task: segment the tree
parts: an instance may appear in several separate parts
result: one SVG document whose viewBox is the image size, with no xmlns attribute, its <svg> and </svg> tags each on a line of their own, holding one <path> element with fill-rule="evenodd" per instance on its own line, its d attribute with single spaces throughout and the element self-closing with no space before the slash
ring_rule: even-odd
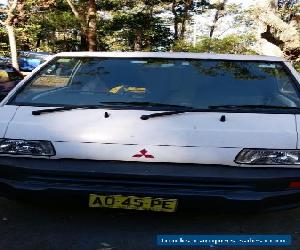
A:
<svg viewBox="0 0 300 250">
<path fill-rule="evenodd" d="M 73 13 L 79 22 L 81 27 L 81 49 L 86 49 L 86 46 L 89 51 L 96 51 L 97 49 L 97 39 L 96 35 L 97 29 L 97 9 L 95 0 L 88 0 L 86 5 L 86 1 L 78 1 L 77 5 L 73 0 L 66 0 L 70 7 Z"/>
<path fill-rule="evenodd" d="M 74 17 L 67 4 L 61 4 L 63 0 L 24 0 L 22 1 L 18 0 L 16 11 L 14 12 L 15 16 L 13 23 L 18 50 L 49 51 L 58 51 L 55 46 L 57 34 L 63 31 L 64 37 L 73 27 L 73 30 L 78 28 L 77 22 Z M 0 43 L 2 42 L 5 48 L 5 44 L 9 44 L 6 34 L 5 36 L 0 37 Z M 5 12 L 0 19 L 4 20 L 6 17 Z M 51 44 L 51 48 L 47 46 Z"/>
<path fill-rule="evenodd" d="M 32 37 L 32 33 L 36 34 L 38 29 L 39 29 L 38 24 L 33 24 L 29 22 L 30 18 L 38 15 L 41 20 L 41 10 L 54 7 L 57 0 L 11 0 L 5 5 L 0 6 L 0 21 L 3 26 L 7 32 L 7 37 L 0 38 L 0 42 L 4 44 L 9 44 L 11 52 L 12 64 L 18 69 L 17 54 L 17 48 L 24 50 L 31 49 L 37 46 L 29 46 L 31 40 L 36 40 L 36 37 Z M 47 29 L 47 26 L 44 26 L 45 30 Z"/>
<path fill-rule="evenodd" d="M 273 55 L 282 56 L 293 61 L 299 61 L 300 55 L 300 17 L 299 19 L 300 11 L 300 3 L 296 0 L 264 0 L 252 9 L 251 16 L 256 24 L 257 44 L 258 52 Z"/>
<path fill-rule="evenodd" d="M 152 51 L 169 49 L 172 42 L 172 35 L 169 27 L 166 27 L 164 21 L 160 15 L 166 2 L 161 0 L 143 0 L 139 1 L 125 0 L 108 0 L 102 1 L 102 5 L 98 7 L 103 11 L 102 15 L 106 16 L 106 21 L 101 24 L 101 37 L 106 40 L 107 49 L 111 50 Z"/>
<path fill-rule="evenodd" d="M 0 6 L 0 16 L 1 14 L 0 24 L 5 27 L 6 30 L 8 35 L 11 55 L 12 65 L 19 71 L 19 67 L 17 57 L 17 50 L 14 25 L 17 21 L 18 13 L 19 13 L 23 14 L 24 0 L 11 0 L 13 1 L 8 1 L 8 5 L 4 7 L 5 6 Z"/>
<path fill-rule="evenodd" d="M 208 0 L 172 0 L 172 7 L 171 7 L 174 18 L 173 22 L 174 24 L 174 39 L 175 41 L 184 39 L 188 22 L 192 16 L 192 15 L 202 13 L 207 9 L 209 8 L 210 4 Z"/>
<path fill-rule="evenodd" d="M 20 43 L 20 47 L 27 47 L 31 50 L 54 51 L 52 52 L 67 51 L 74 51 L 79 50 L 80 41 L 78 40 L 79 35 L 80 25 L 74 14 L 70 10 L 69 5 L 64 1 L 56 1 L 55 4 L 36 9 L 34 5 L 27 5 L 28 10 L 31 9 L 31 14 L 27 18 L 25 22 L 17 28 L 18 42 Z"/>
<path fill-rule="evenodd" d="M 216 30 L 219 30 L 223 28 L 223 32 L 219 32 L 219 36 L 221 35 L 230 29 L 234 28 L 238 28 L 241 24 L 238 19 L 237 16 L 241 7 L 240 5 L 232 3 L 228 3 L 228 0 L 215 0 L 214 3 L 213 1 L 209 7 L 210 11 L 214 11 L 212 23 L 210 26 L 209 31 L 209 37 L 213 37 L 215 33 Z M 223 23 L 225 17 L 229 17 L 227 16 L 231 16 L 232 20 L 230 21 L 231 25 L 229 26 Z M 223 26 L 227 26 L 226 28 Z"/>
<path fill-rule="evenodd" d="M 174 38 L 175 40 L 179 39 L 183 39 L 185 34 L 186 28 L 186 24 L 189 17 L 189 12 L 192 8 L 193 1 L 191 0 L 182 0 L 184 1 L 178 0 L 173 0 L 172 5 L 172 12 L 174 16 Z"/>
<path fill-rule="evenodd" d="M 255 42 L 255 38 L 251 35 L 228 35 L 228 36 L 221 38 L 202 37 L 198 42 L 195 47 L 191 44 L 183 41 L 178 41 L 173 47 L 173 51 L 194 52 L 206 53 L 233 54 L 255 54 L 255 51 L 250 48 Z"/>
<path fill-rule="evenodd" d="M 227 5 L 228 0 L 219 0 L 215 5 L 215 7 L 216 11 L 214 16 L 213 23 L 210 29 L 209 37 L 212 38 L 216 27 L 218 22 L 220 18 L 224 16 L 225 9 L 226 3 Z"/>
</svg>

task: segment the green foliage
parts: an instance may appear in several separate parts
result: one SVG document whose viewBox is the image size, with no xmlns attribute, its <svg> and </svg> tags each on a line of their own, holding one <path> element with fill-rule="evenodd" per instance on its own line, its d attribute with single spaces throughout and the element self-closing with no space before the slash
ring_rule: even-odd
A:
<svg viewBox="0 0 300 250">
<path fill-rule="evenodd" d="M 223 38 L 216 38 L 204 37 L 200 38 L 195 47 L 191 44 L 181 40 L 175 43 L 173 47 L 173 51 L 196 52 L 205 53 L 217 53 L 224 54 L 222 53 L 235 54 L 256 54 L 251 48 L 255 41 L 254 37 L 251 35 L 229 35 Z"/>
<path fill-rule="evenodd" d="M 278 13 L 283 21 L 288 22 L 290 22 L 300 11 L 300 4 L 299 0 L 278 0 Z M 299 28 L 300 30 L 300 25 Z"/>
<path fill-rule="evenodd" d="M 170 28 L 164 27 L 160 18 L 154 17 L 145 12 L 131 13 L 125 13 L 117 12 L 114 16 L 107 28 L 110 32 L 110 35 L 107 37 L 111 40 L 106 42 L 110 50 L 135 50 L 139 46 L 139 50 L 150 51 L 163 50 L 161 49 L 168 50 L 170 47 L 172 42 Z"/>
<path fill-rule="evenodd" d="M 29 0 L 31 1 L 27 1 L 26 10 L 28 14 L 25 21 L 17 25 L 16 30 L 19 49 L 23 50 L 44 51 L 52 51 L 54 52 L 70 50 L 75 50 L 78 43 L 77 35 L 79 27 L 78 21 L 77 20 L 69 9 L 69 8 L 63 0 L 49 0 L 45 1 L 37 0 L 37 2 Z"/>
<path fill-rule="evenodd" d="M 108 18 L 100 20 L 98 26 L 98 45 L 103 48 L 101 49 L 110 50 L 131 51 L 136 50 L 150 51 L 165 50 L 169 50 L 172 43 L 172 35 L 169 27 L 166 27 L 161 17 L 157 15 L 163 10 L 158 7 L 168 1 L 164 0 L 144 0 L 140 1 L 126 0 L 105 0 L 98 3 L 98 7 L 106 11 Z"/>
<path fill-rule="evenodd" d="M 296 70 L 300 73 L 300 61 L 296 62 L 295 62 L 293 66 L 294 66 Z"/>
<path fill-rule="evenodd" d="M 220 9 L 216 27 L 221 23 L 224 16 L 229 15 L 233 18 L 232 27 L 240 25 L 251 29 L 253 23 L 244 21 L 244 11 L 235 4 L 227 4 L 225 9 L 222 9 L 222 3 L 212 5 L 211 1 L 205 0 L 196 2 L 192 1 L 172 0 L 95 0 L 98 12 L 97 19 L 97 49 L 103 51 L 131 51 L 135 50 L 150 51 L 166 51 L 171 50 L 175 51 L 198 52 L 244 54 L 254 54 L 253 47 L 255 43 L 254 37 L 250 35 L 230 35 L 219 38 L 203 36 L 199 38 L 195 47 L 190 43 L 186 41 L 188 29 L 184 29 L 182 33 L 183 25 L 191 25 L 191 18 L 194 13 L 199 14 L 210 11 Z M 25 11 L 26 15 L 15 24 L 18 50 L 49 51 L 55 52 L 64 51 L 76 51 L 80 49 L 84 38 L 81 24 L 72 12 L 66 0 L 26 0 Z M 279 10 L 283 19 L 288 21 L 294 18 L 300 6 L 292 4 L 297 0 L 279 0 Z M 0 55 L 7 54 L 8 46 L 8 41 L 5 29 L 0 26 Z M 86 13 L 87 0 L 73 0 L 79 13 Z M 177 37 L 170 29 L 177 26 Z M 169 13 L 168 19 L 159 15 Z M 300 70 L 300 62 L 294 66 Z"/>
</svg>

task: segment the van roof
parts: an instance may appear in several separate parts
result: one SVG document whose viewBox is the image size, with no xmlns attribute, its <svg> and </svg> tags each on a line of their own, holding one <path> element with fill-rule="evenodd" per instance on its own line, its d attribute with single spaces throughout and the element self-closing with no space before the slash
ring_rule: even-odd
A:
<svg viewBox="0 0 300 250">
<path fill-rule="evenodd" d="M 250 55 L 246 55 L 224 54 L 200 53 L 176 52 L 63 52 L 56 54 L 56 56 L 73 57 L 104 57 L 111 58 L 109 57 L 118 58 L 163 58 L 186 59 L 211 59 L 232 60 L 240 60 L 263 61 L 284 61 L 284 59 L 279 57 L 270 56 Z"/>
</svg>

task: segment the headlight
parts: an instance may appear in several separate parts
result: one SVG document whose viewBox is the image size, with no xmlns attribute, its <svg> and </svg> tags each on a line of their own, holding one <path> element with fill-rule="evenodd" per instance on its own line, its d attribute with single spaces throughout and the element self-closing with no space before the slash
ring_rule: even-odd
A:
<svg viewBox="0 0 300 250">
<path fill-rule="evenodd" d="M 47 141 L 26 140 L 14 139 L 4 139 L 0 140 L 0 154 L 14 154 L 23 155 L 44 156 L 51 156 L 55 155 L 55 151 L 53 146 L 51 142 Z"/>
<path fill-rule="evenodd" d="M 243 164 L 264 165 L 291 165 L 300 164 L 300 150 L 281 150 L 261 149 L 243 149 L 237 156 L 235 160 L 236 163 Z"/>
</svg>

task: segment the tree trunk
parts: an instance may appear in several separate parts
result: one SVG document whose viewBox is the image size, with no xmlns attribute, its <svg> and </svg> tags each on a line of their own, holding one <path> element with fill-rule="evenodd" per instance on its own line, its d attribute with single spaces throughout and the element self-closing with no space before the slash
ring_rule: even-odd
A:
<svg viewBox="0 0 300 250">
<path fill-rule="evenodd" d="M 134 51 L 141 51 L 142 47 L 142 35 L 141 31 L 137 31 L 136 36 L 134 43 Z"/>
<path fill-rule="evenodd" d="M 185 34 L 186 28 L 186 22 L 188 18 L 188 12 L 190 9 L 192 2 L 192 0 L 186 0 L 184 3 L 184 11 L 182 19 L 180 35 L 180 38 L 183 39 Z"/>
<path fill-rule="evenodd" d="M 10 48 L 12 64 L 18 71 L 19 69 L 19 67 L 17 59 L 17 52 L 15 34 L 14 27 L 14 23 L 16 20 L 15 10 L 16 10 L 18 2 L 18 0 L 14 0 L 12 1 L 8 1 L 8 9 L 6 13 L 6 17 L 7 16 L 5 21 L 0 20 L 0 25 L 2 25 L 6 28 L 8 35 Z"/>
<path fill-rule="evenodd" d="M 88 50 L 91 51 L 96 51 L 97 49 L 97 38 L 96 34 L 97 30 L 97 26 L 96 9 L 96 5 L 95 0 L 89 0 L 88 3 L 88 30 L 87 34 L 88 46 Z"/>
<path fill-rule="evenodd" d="M 177 40 L 178 38 L 178 15 L 177 15 L 175 7 L 176 7 L 176 0 L 173 0 L 172 7 L 172 12 L 174 16 L 174 40 Z"/>
<path fill-rule="evenodd" d="M 17 52 L 16 43 L 14 27 L 11 25 L 7 25 L 5 26 L 8 34 L 10 48 L 11 54 L 11 58 L 13 67 L 15 67 L 18 71 L 19 69 L 19 67 L 17 57 Z"/>
<path fill-rule="evenodd" d="M 79 12 L 77 9 L 76 4 L 71 0 L 66 0 L 70 7 L 73 13 L 80 23 L 81 27 L 81 32 L 80 36 L 81 41 L 80 48 L 82 50 L 96 51 L 97 47 L 97 41 L 96 36 L 97 26 L 96 9 L 96 5 L 95 0 L 88 0 L 87 6 L 87 10 L 83 12 Z"/>
<path fill-rule="evenodd" d="M 227 2 L 227 0 L 223 0 L 222 2 L 218 3 L 218 4 L 214 18 L 213 23 L 210 29 L 209 37 L 212 38 L 217 25 L 217 23 L 221 16 L 221 13 L 225 10 L 225 6 Z"/>
<path fill-rule="evenodd" d="M 37 38 L 36 45 L 37 48 L 40 48 L 41 44 L 41 39 L 39 38 Z"/>
<path fill-rule="evenodd" d="M 80 32 L 80 49 L 81 51 L 85 51 L 88 50 L 87 34 L 87 31 L 86 31 L 82 29 Z"/>
</svg>

